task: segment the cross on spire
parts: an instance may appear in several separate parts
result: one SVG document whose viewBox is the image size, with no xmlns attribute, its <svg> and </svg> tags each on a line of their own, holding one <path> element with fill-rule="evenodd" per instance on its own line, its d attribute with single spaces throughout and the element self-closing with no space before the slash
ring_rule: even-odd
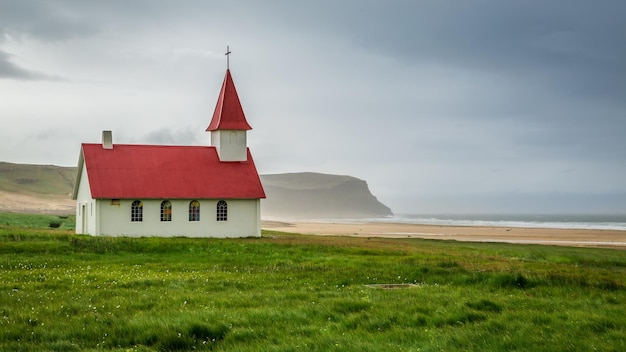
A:
<svg viewBox="0 0 626 352">
<path fill-rule="evenodd" d="M 229 51 L 229 46 L 227 46 L 227 49 L 225 55 L 227 59 L 227 69 L 229 69 L 229 56 L 231 53 L 230 49 Z"/>
</svg>

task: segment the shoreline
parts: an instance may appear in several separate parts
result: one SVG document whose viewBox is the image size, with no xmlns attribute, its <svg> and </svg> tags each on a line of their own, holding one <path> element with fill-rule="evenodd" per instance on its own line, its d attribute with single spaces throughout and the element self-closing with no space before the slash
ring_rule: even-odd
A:
<svg viewBox="0 0 626 352">
<path fill-rule="evenodd" d="M 396 238 L 414 238 L 448 240 L 475 242 L 492 242 L 530 244 L 555 245 L 577 247 L 596 247 L 626 250 L 626 231 L 618 230 L 590 229 L 569 229 L 545 228 L 478 226 L 430 225 L 399 223 L 375 222 L 353 223 L 330 222 L 284 221 L 269 221 L 263 220 L 261 227 L 266 230 L 312 235 Z"/>
</svg>

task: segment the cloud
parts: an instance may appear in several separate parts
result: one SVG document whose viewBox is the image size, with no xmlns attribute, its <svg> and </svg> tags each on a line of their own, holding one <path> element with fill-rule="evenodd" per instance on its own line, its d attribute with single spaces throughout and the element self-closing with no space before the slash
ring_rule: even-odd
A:
<svg viewBox="0 0 626 352">
<path fill-rule="evenodd" d="M 21 45 L 27 45 L 31 41 L 47 43 L 71 40 L 90 37 L 98 33 L 98 29 L 88 21 L 84 14 L 71 6 L 58 6 L 56 2 L 25 0 L 2 2 L 0 6 L 0 44 L 17 43 Z M 0 78 L 9 79 L 35 81 L 67 81 L 67 79 L 59 76 L 25 68 L 16 61 L 16 57 L 5 50 L 0 50 Z"/>
<path fill-rule="evenodd" d="M 189 127 L 187 128 L 177 129 L 165 128 L 154 130 L 145 135 L 136 141 L 137 143 L 146 144 L 173 145 L 197 145 L 203 142 L 199 136 L 202 131 L 198 131 Z"/>
<path fill-rule="evenodd" d="M 90 37 L 97 33 L 97 30 L 92 26 L 85 23 L 77 22 L 68 22 L 56 19 L 53 19 L 48 21 L 36 24 L 30 27 L 27 32 L 29 35 L 35 38 L 46 41 L 59 41 L 70 40 L 80 38 Z"/>
<path fill-rule="evenodd" d="M 99 31 L 87 17 L 87 13 L 82 11 L 81 4 L 62 1 L 21 0 L 23 1 L 8 1 L 0 4 L 0 20 L 3 24 L 1 29 L 4 37 L 8 35 L 17 39 L 22 39 L 26 38 L 49 42 L 68 40 L 93 36 Z M 0 41 L 4 39 L 0 37 Z"/>
<path fill-rule="evenodd" d="M 12 55 L 0 50 L 0 79 L 4 78 L 7 79 L 24 80 L 35 81 L 39 80 L 48 81 L 67 81 L 64 78 L 35 71 L 25 69 L 16 64 L 10 61 Z"/>
</svg>

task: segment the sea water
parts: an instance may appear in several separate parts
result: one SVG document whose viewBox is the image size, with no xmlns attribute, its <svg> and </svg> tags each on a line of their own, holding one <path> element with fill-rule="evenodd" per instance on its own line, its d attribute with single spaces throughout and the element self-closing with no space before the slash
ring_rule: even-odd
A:
<svg viewBox="0 0 626 352">
<path fill-rule="evenodd" d="M 469 215 L 447 214 L 401 214 L 388 217 L 353 220 L 347 220 L 344 222 L 382 222 L 450 226 L 476 226 L 499 227 L 532 228 L 580 229 L 619 230 L 626 231 L 626 214 L 622 215 L 522 215 L 515 214 L 505 215 L 500 214 L 496 215 L 475 214 Z"/>
</svg>

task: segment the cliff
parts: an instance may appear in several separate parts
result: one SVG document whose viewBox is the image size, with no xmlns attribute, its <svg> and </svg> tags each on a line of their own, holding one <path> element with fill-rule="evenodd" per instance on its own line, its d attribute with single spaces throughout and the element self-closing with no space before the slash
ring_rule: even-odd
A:
<svg viewBox="0 0 626 352">
<path fill-rule="evenodd" d="M 326 219 L 382 217 L 392 215 L 390 208 L 379 202 L 369 189 L 367 183 L 363 180 L 349 176 L 343 176 L 307 172 L 303 173 L 296 173 L 265 175 L 260 175 L 268 199 L 262 200 L 262 218 L 301 219 Z"/>
</svg>

